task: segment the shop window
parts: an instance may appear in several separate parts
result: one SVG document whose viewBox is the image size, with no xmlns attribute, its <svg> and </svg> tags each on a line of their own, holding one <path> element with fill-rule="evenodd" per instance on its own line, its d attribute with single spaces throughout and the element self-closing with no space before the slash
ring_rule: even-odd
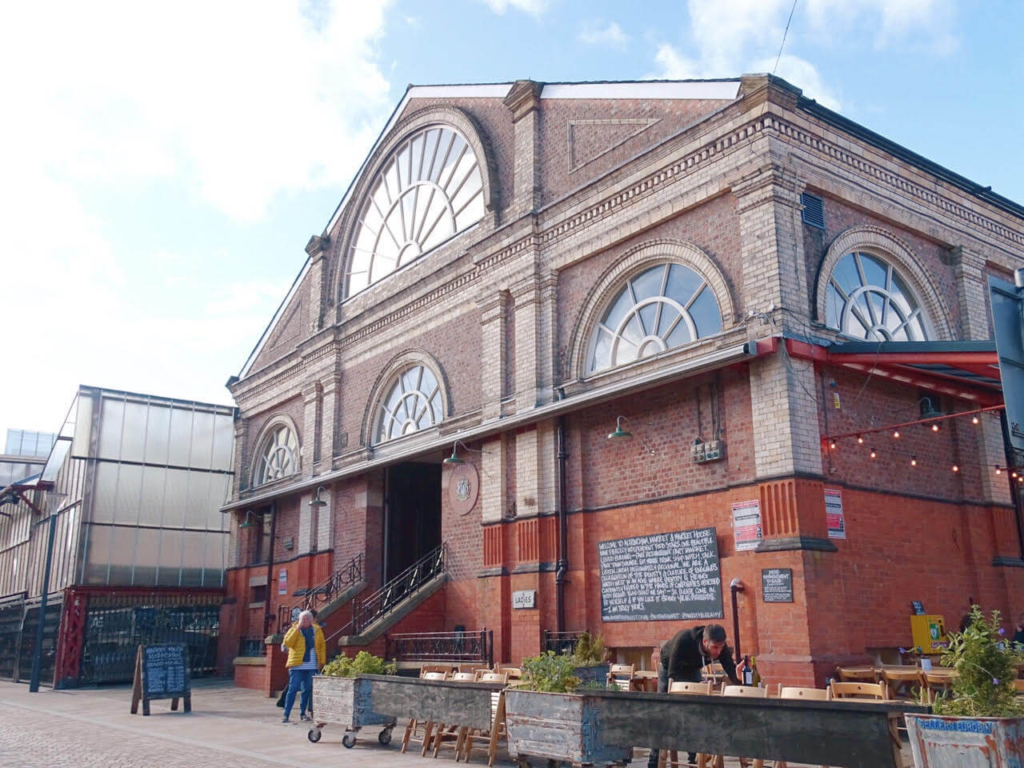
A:
<svg viewBox="0 0 1024 768">
<path fill-rule="evenodd" d="M 437 377 L 429 367 L 418 363 L 404 368 L 396 375 L 379 407 L 373 443 L 381 443 L 426 429 L 440 423 L 443 418 L 444 409 L 441 388 Z"/>
</svg>

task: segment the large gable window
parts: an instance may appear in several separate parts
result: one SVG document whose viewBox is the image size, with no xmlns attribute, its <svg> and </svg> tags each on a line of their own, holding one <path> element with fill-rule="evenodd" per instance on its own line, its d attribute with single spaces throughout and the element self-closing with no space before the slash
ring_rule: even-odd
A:
<svg viewBox="0 0 1024 768">
<path fill-rule="evenodd" d="M 484 213 L 483 187 L 480 168 L 474 152 L 465 138 L 450 127 L 434 126 L 415 133 L 399 146 L 371 184 L 360 214 L 348 259 L 347 296 L 359 292 L 480 220 Z"/>
<path fill-rule="evenodd" d="M 272 429 L 266 436 L 260 445 L 258 453 L 254 475 L 254 486 L 259 486 L 297 473 L 299 469 L 298 456 L 298 441 L 294 431 L 288 424 L 280 424 Z"/>
<path fill-rule="evenodd" d="M 927 322 L 919 303 L 906 281 L 892 265 L 873 255 L 861 252 L 851 252 L 842 257 L 835 266 L 826 288 L 826 324 L 852 338 L 876 341 L 919 341 L 928 339 Z"/>
<path fill-rule="evenodd" d="M 435 373 L 423 364 L 415 364 L 402 369 L 395 377 L 379 407 L 374 434 L 374 443 L 380 443 L 423 430 L 440 423 L 444 412 L 441 388 Z"/>
<path fill-rule="evenodd" d="M 694 342 L 700 338 L 715 334 L 722 330 L 722 319 L 718 301 L 705 279 L 694 270 L 680 264 L 658 264 L 627 280 L 611 301 L 592 332 L 587 361 L 587 372 L 591 373 L 622 365 Z"/>
</svg>

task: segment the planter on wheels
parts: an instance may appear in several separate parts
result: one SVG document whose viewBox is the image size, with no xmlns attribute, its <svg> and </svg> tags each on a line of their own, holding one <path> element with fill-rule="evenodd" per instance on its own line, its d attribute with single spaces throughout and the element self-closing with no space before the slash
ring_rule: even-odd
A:
<svg viewBox="0 0 1024 768">
<path fill-rule="evenodd" d="M 909 715 L 905 718 L 916 768 L 944 768 L 949 765 L 961 768 L 1015 768 L 1024 765 L 1024 718 L 979 718 L 915 715 Z"/>
<path fill-rule="evenodd" d="M 599 683 L 603 686 L 606 682 L 610 669 L 610 664 L 601 664 L 599 665 L 577 667 L 574 671 L 575 676 L 580 679 L 582 685 L 586 685 L 590 683 Z"/>
<path fill-rule="evenodd" d="M 583 765 L 617 764 L 624 765 L 632 758 L 633 747 L 606 743 L 604 739 L 605 724 L 601 709 L 601 700 L 585 693 L 577 694 L 546 693 L 513 689 L 506 692 L 506 720 L 508 752 L 522 767 L 529 766 L 532 760 L 567 761 Z"/>
<path fill-rule="evenodd" d="M 313 698 L 314 726 L 308 731 L 308 739 L 315 744 L 320 740 L 323 727 L 328 724 L 342 725 L 346 729 L 342 741 L 345 747 L 352 748 L 357 740 L 355 734 L 364 726 L 375 725 L 385 726 L 378 735 L 378 741 L 383 745 L 389 744 L 396 722 L 395 717 L 374 713 L 371 703 L 371 681 L 363 678 L 350 678 L 316 675 L 313 679 Z"/>
</svg>

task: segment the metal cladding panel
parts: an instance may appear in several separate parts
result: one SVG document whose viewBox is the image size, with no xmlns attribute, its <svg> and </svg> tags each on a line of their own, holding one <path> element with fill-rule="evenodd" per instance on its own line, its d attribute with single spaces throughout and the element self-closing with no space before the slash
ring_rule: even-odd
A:
<svg viewBox="0 0 1024 768">
<path fill-rule="evenodd" d="M 529 756 L 587 764 L 613 763 L 629 761 L 632 757 L 632 746 L 620 746 L 606 741 L 605 715 L 602 711 L 602 701 L 586 695 L 543 693 L 511 689 L 506 694 L 506 719 L 509 753 L 513 758 Z"/>
<path fill-rule="evenodd" d="M 1017 451 L 1024 451 L 1024 339 L 1021 334 L 1024 321 L 1021 298 L 1017 289 L 1011 284 L 990 276 L 989 287 L 992 321 L 998 356 L 1010 442 Z"/>
<path fill-rule="evenodd" d="M 1021 768 L 1024 764 L 1024 718 L 972 718 L 924 716 L 907 716 L 907 725 L 915 765 L 919 768 Z"/>
<path fill-rule="evenodd" d="M 388 716 L 447 723 L 481 729 L 489 729 L 491 724 L 491 693 L 501 686 L 472 683 L 439 682 L 408 678 L 377 676 L 367 676 L 366 680 L 371 686 L 371 698 L 373 711 Z"/>
</svg>

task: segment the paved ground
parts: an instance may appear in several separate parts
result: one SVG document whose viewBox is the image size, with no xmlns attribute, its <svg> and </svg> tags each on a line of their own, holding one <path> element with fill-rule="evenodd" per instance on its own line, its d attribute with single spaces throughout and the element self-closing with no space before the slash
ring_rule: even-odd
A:
<svg viewBox="0 0 1024 768">
<path fill-rule="evenodd" d="M 170 711 L 170 701 L 151 702 L 151 716 L 130 715 L 130 686 L 57 692 L 46 689 L 31 695 L 26 685 L 0 682 L 0 766 L 7 768 L 258 768 L 341 766 L 381 768 L 426 768 L 431 765 L 417 754 L 398 752 L 402 729 L 400 725 L 390 746 L 381 748 L 376 739 L 378 728 L 365 728 L 353 749 L 345 749 L 341 743 L 343 729 L 327 725 L 318 744 L 308 742 L 306 723 L 281 724 L 281 710 L 256 691 L 234 688 L 230 681 L 198 681 L 193 684 L 191 715 Z M 645 768 L 647 751 L 638 749 L 631 766 Z M 473 763 L 479 766 L 487 764 L 481 755 L 475 753 Z M 502 768 L 513 765 L 501 751 Z M 912 765 L 908 749 L 904 750 L 904 765 Z"/>
</svg>

